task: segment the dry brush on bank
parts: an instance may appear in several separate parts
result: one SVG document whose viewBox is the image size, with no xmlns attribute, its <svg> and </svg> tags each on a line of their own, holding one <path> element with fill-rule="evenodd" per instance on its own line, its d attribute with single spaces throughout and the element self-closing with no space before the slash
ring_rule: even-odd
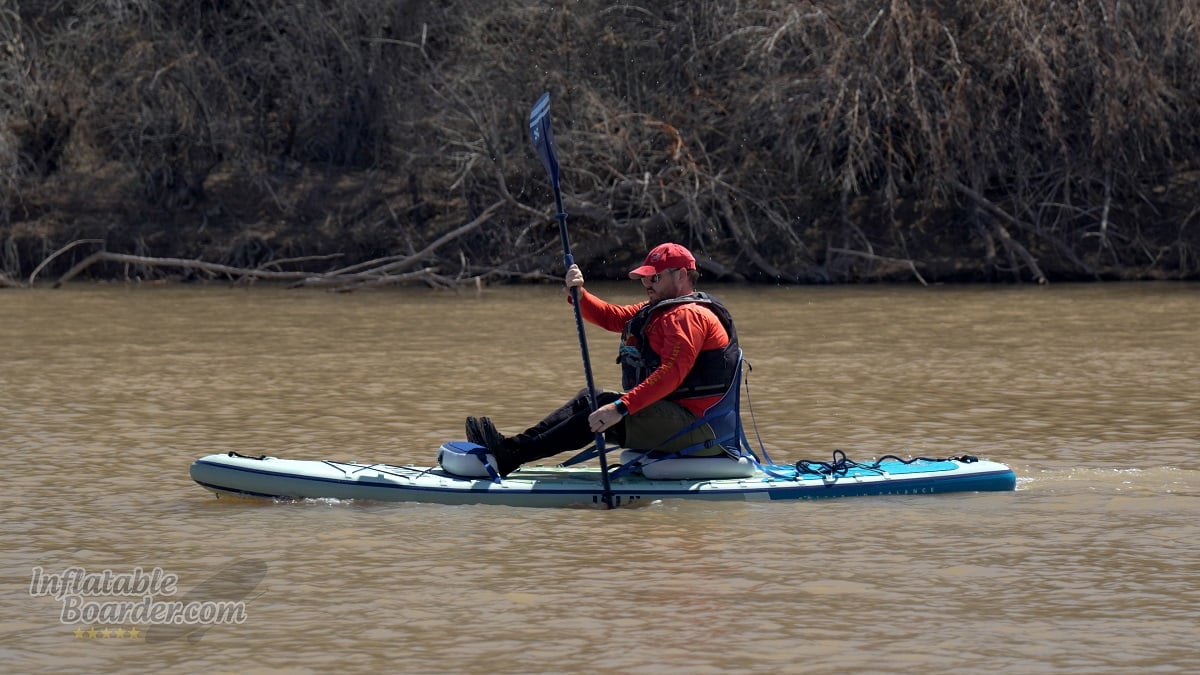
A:
<svg viewBox="0 0 1200 675">
<path fill-rule="evenodd" d="M 31 4 L 0 13 L 0 271 L 15 283 L 74 239 L 102 238 L 102 250 L 78 246 L 48 262 L 42 275 L 76 273 L 153 276 L 172 266 L 151 260 L 191 259 L 193 272 L 276 270 L 288 259 L 305 278 L 367 273 L 372 260 L 402 261 L 419 282 L 543 277 L 559 263 L 549 188 L 527 141 L 527 108 L 542 90 L 551 90 L 577 258 L 598 276 L 616 273 L 658 240 L 676 239 L 696 249 L 710 276 L 789 282 L 1195 278 L 1200 274 L 1200 165 L 1200 4 L 1194 0 L 951 3 L 880 0 L 827 3 L 761 0 L 646 3 L 375 0 L 128 2 Z"/>
</svg>

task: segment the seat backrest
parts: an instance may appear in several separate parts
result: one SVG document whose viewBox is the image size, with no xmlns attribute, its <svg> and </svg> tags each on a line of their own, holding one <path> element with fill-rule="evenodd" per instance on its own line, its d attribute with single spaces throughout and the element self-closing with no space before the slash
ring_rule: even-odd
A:
<svg viewBox="0 0 1200 675">
<path fill-rule="evenodd" d="M 740 413 L 740 397 L 743 363 L 742 352 L 739 348 L 735 372 L 729 387 L 721 398 L 706 410 L 699 420 L 699 424 L 708 424 L 715 436 L 715 442 L 723 446 L 730 455 L 736 457 L 744 454 L 741 450 L 741 442 L 743 431 Z"/>
</svg>

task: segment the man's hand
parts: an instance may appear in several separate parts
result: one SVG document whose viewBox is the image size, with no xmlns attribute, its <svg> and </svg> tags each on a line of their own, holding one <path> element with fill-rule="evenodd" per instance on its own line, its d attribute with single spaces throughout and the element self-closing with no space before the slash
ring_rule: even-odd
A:
<svg viewBox="0 0 1200 675">
<path fill-rule="evenodd" d="M 585 282 L 583 274 L 577 265 L 572 265 L 567 271 L 564 280 L 565 287 L 569 293 L 571 288 L 576 287 L 582 287 Z"/>
<path fill-rule="evenodd" d="M 615 403 L 611 403 L 600 407 L 589 415 L 588 420 L 591 431 L 595 433 L 600 433 L 615 425 L 621 420 L 623 416 L 617 409 Z"/>
</svg>

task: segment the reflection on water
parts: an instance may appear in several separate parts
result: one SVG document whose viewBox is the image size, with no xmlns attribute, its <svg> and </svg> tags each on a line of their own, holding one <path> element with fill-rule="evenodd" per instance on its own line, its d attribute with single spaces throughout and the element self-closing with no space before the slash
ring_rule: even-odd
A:
<svg viewBox="0 0 1200 675">
<path fill-rule="evenodd" d="M 754 426 L 775 459 L 827 459 L 836 447 L 861 460 L 885 453 L 935 455 L 971 453 L 1011 464 L 1020 476 L 1017 493 L 875 498 L 792 504 L 667 503 L 616 512 L 313 501 L 289 504 L 215 500 L 186 477 L 193 458 L 223 449 L 305 458 L 430 463 L 441 441 L 461 437 L 463 416 L 487 414 L 511 432 L 535 419 L 584 384 L 572 314 L 557 288 L 488 289 L 480 296 L 405 290 L 349 295 L 275 289 L 85 287 L 0 293 L 0 445 L 9 461 L 0 532 L 6 576 L 0 656 L 13 671 L 226 670 L 480 672 L 720 670 L 765 671 L 1049 671 L 1184 671 L 1196 662 L 1200 593 L 1193 576 L 1200 530 L 1200 396 L 1197 286 L 1140 284 L 1041 288 L 716 288 L 735 314 L 749 361 Z M 60 602 L 28 594 L 29 570 L 164 568 L 180 577 L 181 592 L 200 584 L 237 559 L 263 562 L 268 570 L 241 625 L 216 625 L 193 640 L 87 639 L 59 622 Z M 592 328 L 588 338 L 599 385 L 615 386 L 614 337 Z M 613 299 L 637 299 L 635 286 L 599 286 Z"/>
</svg>

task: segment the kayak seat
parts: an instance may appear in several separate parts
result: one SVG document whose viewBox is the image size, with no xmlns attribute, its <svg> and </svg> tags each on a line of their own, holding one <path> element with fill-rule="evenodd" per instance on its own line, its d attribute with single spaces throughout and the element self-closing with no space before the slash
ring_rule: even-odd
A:
<svg viewBox="0 0 1200 675">
<path fill-rule="evenodd" d="M 622 466 L 630 465 L 629 471 L 640 473 L 647 478 L 655 480 L 735 479 L 752 477 L 757 469 L 755 463 L 745 456 L 734 458 L 727 455 L 696 457 L 678 457 L 671 453 L 661 453 L 632 450 L 624 450 L 620 457 Z"/>
</svg>

